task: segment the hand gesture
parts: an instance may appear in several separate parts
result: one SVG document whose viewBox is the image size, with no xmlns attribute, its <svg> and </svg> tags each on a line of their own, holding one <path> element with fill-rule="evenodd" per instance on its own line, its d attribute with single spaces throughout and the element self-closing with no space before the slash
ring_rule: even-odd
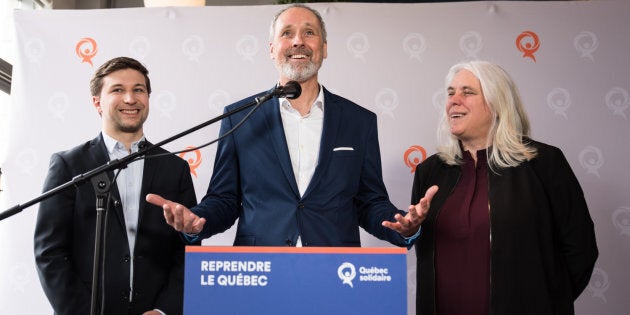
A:
<svg viewBox="0 0 630 315">
<path fill-rule="evenodd" d="M 176 230 L 188 234 L 199 234 L 202 230 L 205 223 L 206 219 L 198 216 L 184 206 L 169 200 L 165 199 L 158 195 L 154 194 L 148 194 L 146 197 L 146 201 L 150 203 L 163 208 L 165 221 Z"/>
<path fill-rule="evenodd" d="M 393 230 L 406 237 L 410 237 L 417 233 L 421 224 L 426 217 L 430 207 L 430 203 L 433 197 L 438 190 L 438 186 L 433 185 L 425 193 L 424 197 L 415 205 L 410 205 L 407 214 L 403 216 L 399 214 L 394 215 L 396 222 L 383 221 L 382 225 Z"/>
</svg>

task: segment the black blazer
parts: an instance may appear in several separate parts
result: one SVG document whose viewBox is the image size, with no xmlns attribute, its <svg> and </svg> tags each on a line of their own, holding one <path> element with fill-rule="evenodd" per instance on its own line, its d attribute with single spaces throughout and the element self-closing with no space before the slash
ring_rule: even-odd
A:
<svg viewBox="0 0 630 315">
<path fill-rule="evenodd" d="M 490 314 L 574 314 L 573 303 L 587 286 L 598 255 L 594 227 L 581 187 L 568 162 L 560 149 L 540 142 L 530 141 L 538 151 L 537 157 L 518 166 L 500 169 L 496 173 L 489 171 L 488 175 L 489 183 L 490 221 L 491 227 Z M 422 224 L 421 235 L 416 242 L 417 270 L 416 308 L 417 314 L 428 315 L 435 314 L 435 229 L 440 210 L 459 181 L 461 173 L 460 167 L 448 165 L 435 154 L 417 166 L 415 173 L 411 203 L 416 204 L 431 185 L 438 185 L 439 189 L 432 201 L 428 216 Z"/>
<path fill-rule="evenodd" d="M 129 301 L 130 253 L 119 194 L 114 184 L 106 221 L 104 282 L 105 290 L 105 314 L 139 314 L 157 308 L 169 314 L 182 314 L 183 294 L 184 244 L 180 235 L 165 222 L 162 209 L 147 203 L 143 197 L 148 193 L 155 193 L 189 207 L 196 204 L 196 198 L 188 164 L 178 157 L 169 155 L 145 160 L 139 210 L 139 220 L 134 253 L 134 290 L 133 303 Z M 89 314 L 90 308 L 96 214 L 96 197 L 91 183 L 87 182 L 76 188 L 72 187 L 41 202 L 35 227 L 34 248 L 37 268 L 42 286 L 56 314 Z M 108 162 L 109 158 L 103 139 L 100 135 L 94 139 L 70 150 L 53 154 L 43 190 L 47 191 L 69 181 L 76 175 L 85 173 Z M 168 152 L 160 148 L 155 148 L 148 155 Z M 108 176 L 113 180 L 113 172 Z"/>
</svg>

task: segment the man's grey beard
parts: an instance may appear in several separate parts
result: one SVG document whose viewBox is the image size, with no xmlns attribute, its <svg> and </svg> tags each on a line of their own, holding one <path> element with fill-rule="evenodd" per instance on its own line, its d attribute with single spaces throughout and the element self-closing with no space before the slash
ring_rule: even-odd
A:
<svg viewBox="0 0 630 315">
<path fill-rule="evenodd" d="M 284 76 L 293 81 L 303 82 L 311 78 L 316 75 L 321 65 L 322 64 L 317 64 L 313 62 L 309 62 L 304 69 L 296 69 L 292 67 L 290 63 L 283 63 L 281 66 L 281 70 Z"/>
</svg>

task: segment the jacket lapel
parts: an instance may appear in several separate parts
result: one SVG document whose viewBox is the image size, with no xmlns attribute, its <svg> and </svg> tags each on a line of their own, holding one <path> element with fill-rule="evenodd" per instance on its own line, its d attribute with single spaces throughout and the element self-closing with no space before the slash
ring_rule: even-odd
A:
<svg viewBox="0 0 630 315">
<path fill-rule="evenodd" d="M 336 99 L 332 98 L 332 94 L 324 88 L 324 118 L 320 146 L 320 150 L 318 160 L 318 164 L 311 180 L 303 196 L 306 197 L 322 177 L 322 175 L 330 163 L 331 154 L 333 152 L 336 135 L 338 134 L 342 119 L 342 108 Z"/>
<path fill-rule="evenodd" d="M 275 152 L 280 166 L 292 189 L 296 196 L 300 196 L 292 166 L 289 152 L 279 108 L 280 106 L 278 98 L 274 98 L 266 102 L 271 102 L 271 104 L 265 104 L 261 105 L 263 110 L 270 136 L 270 142 Z"/>
</svg>

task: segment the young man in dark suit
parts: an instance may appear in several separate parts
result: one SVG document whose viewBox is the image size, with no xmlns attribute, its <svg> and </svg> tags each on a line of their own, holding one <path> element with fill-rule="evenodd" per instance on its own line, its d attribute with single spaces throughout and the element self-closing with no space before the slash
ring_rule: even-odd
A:
<svg viewBox="0 0 630 315">
<path fill-rule="evenodd" d="M 116 175 L 109 173 L 112 188 L 105 218 L 103 246 L 102 287 L 104 291 L 103 310 L 103 314 L 181 314 L 183 305 L 184 243 L 180 234 L 173 230 L 164 220 L 161 209 L 146 202 L 144 196 L 150 192 L 159 192 L 190 208 L 197 203 L 188 164 L 177 156 L 168 155 L 134 161 Z M 35 257 L 41 284 L 56 314 L 90 314 L 91 304 L 92 275 L 95 243 L 96 197 L 93 186 L 88 182 L 75 188 L 68 189 L 41 202 L 35 230 Z M 44 187 L 44 192 L 72 180 L 74 176 L 88 172 L 114 159 L 120 159 L 149 145 L 143 132 L 143 124 L 148 116 L 151 87 L 147 69 L 138 61 L 124 56 L 107 61 L 95 73 L 90 84 L 93 104 L 102 119 L 102 132 L 95 138 L 70 150 L 53 154 Z M 164 154 L 166 150 L 154 148 L 147 155 Z"/>
</svg>

